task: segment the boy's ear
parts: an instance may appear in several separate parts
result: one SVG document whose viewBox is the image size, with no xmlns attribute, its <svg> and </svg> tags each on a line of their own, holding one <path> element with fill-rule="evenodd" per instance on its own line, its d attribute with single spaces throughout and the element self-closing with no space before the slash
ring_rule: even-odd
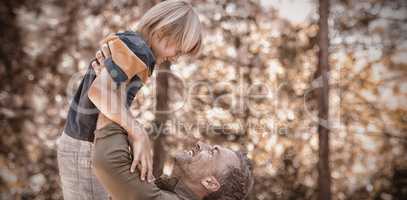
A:
<svg viewBox="0 0 407 200">
<path fill-rule="evenodd" d="M 220 184 L 218 180 L 213 176 L 209 176 L 207 177 L 202 179 L 201 182 L 202 186 L 207 189 L 210 193 L 215 192 L 219 190 L 221 185 Z"/>
</svg>

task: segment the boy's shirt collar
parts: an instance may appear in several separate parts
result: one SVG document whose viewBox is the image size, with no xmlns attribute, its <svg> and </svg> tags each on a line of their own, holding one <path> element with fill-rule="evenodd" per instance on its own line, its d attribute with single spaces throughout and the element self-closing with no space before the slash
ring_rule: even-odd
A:
<svg viewBox="0 0 407 200">
<path fill-rule="evenodd" d="M 149 76 L 151 76 L 154 70 L 155 65 L 156 63 L 156 59 L 151 49 L 141 34 L 142 33 L 131 31 L 127 31 L 123 32 L 116 33 L 116 34 L 133 52 L 134 53 L 146 64 L 149 70 Z"/>
<path fill-rule="evenodd" d="M 123 76 L 120 80 L 125 81 L 137 74 L 141 78 L 143 82 L 146 82 L 149 76 L 151 76 L 155 66 L 156 60 L 150 48 L 142 37 L 140 33 L 135 32 L 131 31 L 126 31 L 107 36 L 104 40 L 101 41 L 101 45 L 107 43 L 110 49 L 112 55 L 111 62 L 104 62 L 112 69 L 118 68 L 122 70 L 113 70 Z M 125 72 L 121 74 L 119 72 Z"/>
</svg>

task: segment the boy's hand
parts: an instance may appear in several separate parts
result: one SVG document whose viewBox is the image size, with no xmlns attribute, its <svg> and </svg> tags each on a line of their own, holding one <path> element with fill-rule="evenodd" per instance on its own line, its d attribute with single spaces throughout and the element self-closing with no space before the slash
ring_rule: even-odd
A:
<svg viewBox="0 0 407 200">
<path fill-rule="evenodd" d="M 101 48 L 97 51 L 95 55 L 96 59 L 91 64 L 97 76 L 98 75 L 99 75 L 104 66 L 104 60 L 111 56 L 111 53 L 109 48 L 107 44 L 105 44 L 107 43 L 103 44 Z"/>
<path fill-rule="evenodd" d="M 133 153 L 133 161 L 131 165 L 130 171 L 133 173 L 134 172 L 136 167 L 140 170 L 140 178 L 142 181 L 146 180 L 150 182 L 154 181 L 153 171 L 152 148 L 150 140 L 147 134 L 143 131 L 138 133 L 134 134 L 128 136 L 132 149 Z"/>
</svg>

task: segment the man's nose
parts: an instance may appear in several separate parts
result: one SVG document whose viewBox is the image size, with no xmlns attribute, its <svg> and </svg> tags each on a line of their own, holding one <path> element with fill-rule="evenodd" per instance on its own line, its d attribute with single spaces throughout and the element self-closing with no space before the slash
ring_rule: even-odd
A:
<svg viewBox="0 0 407 200">
<path fill-rule="evenodd" d="M 200 141 L 199 140 L 197 144 L 201 150 L 209 150 L 211 148 L 210 145 L 204 143 Z"/>
</svg>

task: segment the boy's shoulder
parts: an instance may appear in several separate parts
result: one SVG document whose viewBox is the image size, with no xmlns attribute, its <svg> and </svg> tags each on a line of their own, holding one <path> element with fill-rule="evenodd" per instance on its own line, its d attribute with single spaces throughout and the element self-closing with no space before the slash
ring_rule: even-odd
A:
<svg viewBox="0 0 407 200">
<path fill-rule="evenodd" d="M 132 31 L 126 31 L 122 32 L 115 33 L 126 45 L 129 49 L 147 65 L 150 70 L 148 71 L 152 72 L 155 64 L 155 58 L 149 46 L 141 35 L 140 33 Z"/>
</svg>

